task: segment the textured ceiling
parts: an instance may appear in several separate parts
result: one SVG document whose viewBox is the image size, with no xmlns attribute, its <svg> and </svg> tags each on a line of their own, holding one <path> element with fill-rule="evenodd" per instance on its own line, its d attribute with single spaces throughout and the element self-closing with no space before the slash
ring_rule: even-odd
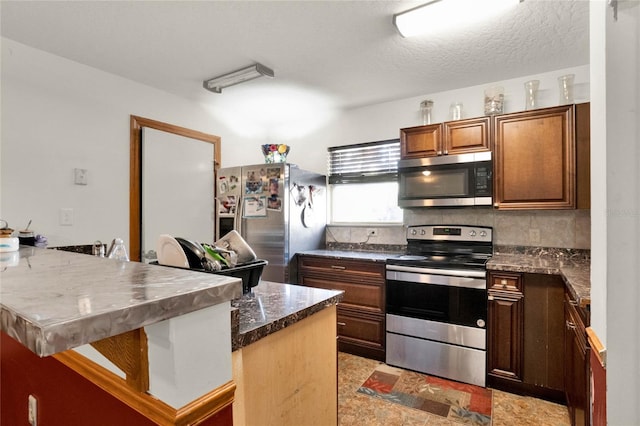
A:
<svg viewBox="0 0 640 426">
<path fill-rule="evenodd" d="M 192 100 L 205 100 L 215 96 L 233 97 L 234 88 L 225 89 L 222 95 L 211 94 L 202 88 L 203 80 L 258 62 L 275 69 L 275 80 L 259 79 L 250 83 L 254 89 L 263 86 L 292 85 L 322 94 L 340 107 L 352 107 L 415 96 L 585 64 L 589 62 L 588 1 L 554 0 L 525 0 L 503 15 L 466 28 L 451 28 L 444 33 L 402 39 L 392 24 L 392 15 L 427 1 L 164 1 L 75 1 L 61 2 L 1 1 L 1 36 Z"/>
</svg>

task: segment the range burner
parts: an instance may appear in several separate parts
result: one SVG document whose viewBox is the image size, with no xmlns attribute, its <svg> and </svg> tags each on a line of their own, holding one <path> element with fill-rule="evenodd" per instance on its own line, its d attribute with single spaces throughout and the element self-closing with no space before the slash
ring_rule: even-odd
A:
<svg viewBox="0 0 640 426">
<path fill-rule="evenodd" d="M 445 269 L 482 271 L 486 269 L 486 263 L 492 254 L 492 229 L 485 227 L 451 226 L 425 225 L 421 226 L 412 226 L 407 229 L 407 253 L 387 260 L 387 265 L 399 265 L 407 267 Z"/>
</svg>

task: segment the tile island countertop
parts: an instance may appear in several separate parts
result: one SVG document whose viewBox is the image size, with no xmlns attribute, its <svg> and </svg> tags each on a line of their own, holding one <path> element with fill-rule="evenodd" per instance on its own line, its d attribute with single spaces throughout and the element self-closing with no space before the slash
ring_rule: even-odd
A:
<svg viewBox="0 0 640 426">
<path fill-rule="evenodd" d="M 52 355 L 76 347 L 225 302 L 241 296 L 242 288 L 240 279 L 221 275 L 207 274 L 174 268 L 162 267 L 134 262 L 124 262 L 87 255 L 55 250 L 22 246 L 18 252 L 2 253 L 5 264 L 0 269 L 0 312 L 1 330 L 41 357 Z"/>
</svg>

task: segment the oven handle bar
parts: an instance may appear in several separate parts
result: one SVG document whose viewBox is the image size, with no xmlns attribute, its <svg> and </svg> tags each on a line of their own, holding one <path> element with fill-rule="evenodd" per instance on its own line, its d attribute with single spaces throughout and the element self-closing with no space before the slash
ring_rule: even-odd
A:
<svg viewBox="0 0 640 426">
<path fill-rule="evenodd" d="M 462 275 L 449 274 L 449 272 L 463 272 L 461 271 L 451 271 L 447 270 L 447 276 L 440 273 L 416 273 L 415 270 L 409 271 L 389 270 L 389 266 L 387 266 L 386 277 L 387 281 L 393 281 L 417 283 L 441 285 L 477 289 L 486 289 L 486 281 L 484 276 L 480 277 L 473 277 L 468 274 Z M 428 268 L 420 268 L 425 270 Z"/>
</svg>

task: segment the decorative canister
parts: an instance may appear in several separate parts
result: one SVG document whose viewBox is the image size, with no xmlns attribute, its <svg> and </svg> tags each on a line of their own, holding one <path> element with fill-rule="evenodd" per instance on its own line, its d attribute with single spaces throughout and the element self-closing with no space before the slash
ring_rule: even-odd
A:
<svg viewBox="0 0 640 426">
<path fill-rule="evenodd" d="M 526 98 L 525 105 L 525 110 L 529 110 L 537 108 L 538 104 L 537 97 L 539 85 L 539 80 L 531 80 L 524 83 L 525 88 L 525 94 Z"/>
<path fill-rule="evenodd" d="M 422 123 L 423 125 L 427 125 L 432 123 L 432 110 L 434 102 L 431 100 L 425 100 L 420 103 L 420 107 L 422 119 Z"/>
<path fill-rule="evenodd" d="M 485 115 L 491 115 L 502 114 L 504 110 L 503 106 L 504 102 L 504 90 L 502 86 L 495 86 L 489 88 L 485 90 L 484 95 L 484 109 Z"/>
<path fill-rule="evenodd" d="M 569 74 L 558 77 L 559 91 L 559 105 L 572 104 L 574 100 L 573 94 L 573 90 L 574 74 Z"/>
<path fill-rule="evenodd" d="M 453 120 L 459 120 L 462 118 L 463 106 L 462 102 L 455 102 L 451 104 L 450 109 L 450 119 Z"/>
</svg>

